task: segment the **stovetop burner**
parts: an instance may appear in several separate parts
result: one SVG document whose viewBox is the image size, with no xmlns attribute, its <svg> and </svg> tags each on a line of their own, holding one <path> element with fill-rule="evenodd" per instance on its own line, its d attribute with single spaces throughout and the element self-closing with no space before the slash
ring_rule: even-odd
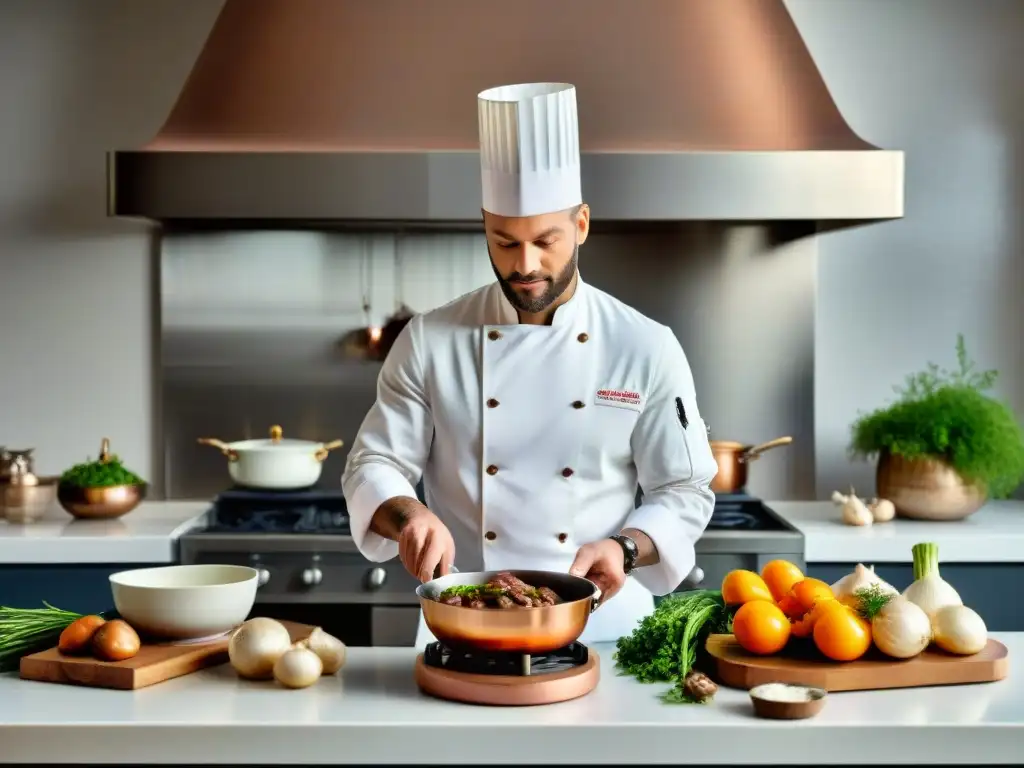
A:
<svg viewBox="0 0 1024 768">
<path fill-rule="evenodd" d="M 349 517 L 342 491 L 306 490 L 291 492 L 278 492 L 233 488 L 218 495 L 207 515 L 207 526 L 199 533 L 262 533 L 350 535 Z"/>
<path fill-rule="evenodd" d="M 718 494 L 716 498 L 713 514 L 707 528 L 711 530 L 737 530 L 782 531 L 787 528 L 762 501 L 745 494 Z"/>
<path fill-rule="evenodd" d="M 424 652 L 424 663 L 428 666 L 455 672 L 499 676 L 539 676 L 568 670 L 585 665 L 589 657 L 588 647 L 576 641 L 563 648 L 548 653 L 531 655 L 511 653 L 463 652 L 450 650 L 439 642 L 434 642 L 427 645 Z"/>
</svg>

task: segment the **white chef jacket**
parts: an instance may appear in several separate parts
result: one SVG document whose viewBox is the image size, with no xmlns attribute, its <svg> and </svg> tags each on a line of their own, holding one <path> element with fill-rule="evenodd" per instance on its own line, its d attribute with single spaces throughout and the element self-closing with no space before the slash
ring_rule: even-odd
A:
<svg viewBox="0 0 1024 768">
<path fill-rule="evenodd" d="M 519 324 L 517 314 L 496 282 L 410 320 L 392 348 L 379 374 L 377 400 L 366 416 L 349 454 L 342 482 L 355 543 L 367 559 L 380 563 L 398 555 L 398 544 L 369 530 L 371 518 L 381 503 L 395 496 L 416 497 L 415 483 L 423 476 L 427 506 L 448 526 L 455 542 L 455 564 L 460 571 L 534 569 L 567 572 L 579 548 L 630 527 L 644 531 L 657 546 L 660 563 L 635 570 L 619 594 L 592 614 L 581 642 L 613 641 L 630 632 L 653 608 L 652 593 L 664 595 L 678 587 L 695 565 L 694 545 L 709 522 L 715 501 L 709 485 L 718 470 L 697 405 L 692 374 L 683 351 L 672 331 L 579 279 L 573 297 L 557 309 L 549 326 Z M 418 647 L 432 639 L 421 618 Z M 637 483 L 643 490 L 643 504 L 635 506 Z"/>
</svg>

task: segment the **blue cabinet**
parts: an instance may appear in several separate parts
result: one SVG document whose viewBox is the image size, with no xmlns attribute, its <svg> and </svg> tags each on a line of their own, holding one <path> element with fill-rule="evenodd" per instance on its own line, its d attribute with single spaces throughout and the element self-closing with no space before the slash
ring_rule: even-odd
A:
<svg viewBox="0 0 1024 768">
<path fill-rule="evenodd" d="M 985 621 L 990 632 L 1024 632 L 1024 603 L 1019 597 L 1024 586 L 1024 563 L 941 563 L 940 569 L 942 577 L 955 587 L 965 604 L 977 611 Z M 883 579 L 902 591 L 913 581 L 913 571 L 911 563 L 901 564 L 876 564 L 874 570 Z M 807 575 L 831 584 L 853 571 L 857 563 L 814 563 L 807 566 Z"/>
<path fill-rule="evenodd" d="M 114 608 L 108 578 L 112 573 L 132 568 L 140 568 L 167 564 L 119 564 L 39 565 L 0 565 L 0 605 L 21 608 L 42 607 L 43 600 L 58 608 L 84 614 L 103 612 Z"/>
</svg>

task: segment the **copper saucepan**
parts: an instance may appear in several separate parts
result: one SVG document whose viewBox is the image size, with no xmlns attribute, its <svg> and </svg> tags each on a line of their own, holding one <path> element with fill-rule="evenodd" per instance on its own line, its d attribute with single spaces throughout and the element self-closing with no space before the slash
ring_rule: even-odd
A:
<svg viewBox="0 0 1024 768">
<path fill-rule="evenodd" d="M 743 492 L 748 479 L 748 465 L 766 451 L 778 447 L 790 444 L 794 439 L 790 436 L 785 436 L 758 445 L 752 446 L 732 441 L 711 440 L 710 445 L 715 459 L 718 465 L 718 473 L 710 485 L 713 492 L 726 494 Z"/>
<path fill-rule="evenodd" d="M 442 644 L 454 650 L 539 654 L 559 649 L 574 641 L 583 633 L 590 615 L 600 604 L 601 591 L 592 581 L 565 573 L 527 570 L 504 570 L 477 572 L 458 572 L 423 583 L 416 590 L 427 627 Z M 558 605 L 528 608 L 471 608 L 444 604 L 434 599 L 446 588 L 461 585 L 482 585 L 500 573 L 510 573 L 533 587 L 549 587 L 563 600 Z"/>
</svg>

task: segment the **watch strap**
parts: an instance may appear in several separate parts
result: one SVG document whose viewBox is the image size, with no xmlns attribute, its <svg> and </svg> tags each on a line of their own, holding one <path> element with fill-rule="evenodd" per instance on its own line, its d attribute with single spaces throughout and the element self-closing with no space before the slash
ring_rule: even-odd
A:
<svg viewBox="0 0 1024 768">
<path fill-rule="evenodd" d="M 638 547 L 635 541 L 629 537 L 619 534 L 608 537 L 619 544 L 623 551 L 624 556 L 623 569 L 627 575 L 636 568 L 636 564 L 638 557 Z"/>
</svg>

